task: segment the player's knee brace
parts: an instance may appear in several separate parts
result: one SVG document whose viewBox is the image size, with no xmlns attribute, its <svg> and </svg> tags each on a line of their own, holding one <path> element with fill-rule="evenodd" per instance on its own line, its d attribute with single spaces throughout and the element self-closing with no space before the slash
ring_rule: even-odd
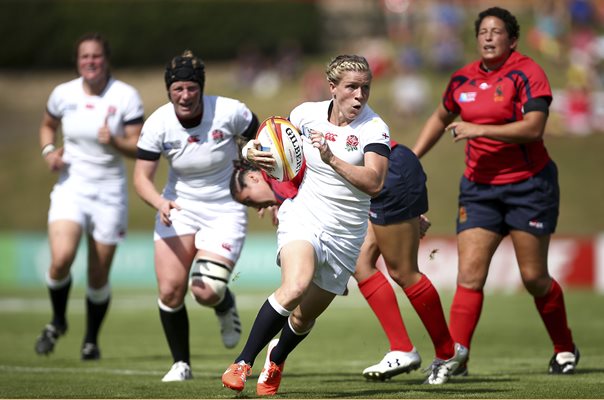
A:
<svg viewBox="0 0 604 400">
<path fill-rule="evenodd" d="M 220 303 L 224 298 L 232 271 L 228 266 L 212 260 L 200 258 L 194 261 L 189 280 L 189 287 L 191 287 L 195 281 L 199 281 L 210 287 L 219 298 L 216 304 Z"/>
</svg>

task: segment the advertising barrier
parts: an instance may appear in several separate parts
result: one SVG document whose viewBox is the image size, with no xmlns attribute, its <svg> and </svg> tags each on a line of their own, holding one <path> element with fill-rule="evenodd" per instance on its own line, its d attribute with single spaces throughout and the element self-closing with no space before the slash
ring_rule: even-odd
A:
<svg viewBox="0 0 604 400">
<path fill-rule="evenodd" d="M 590 289 L 604 293 L 604 234 L 591 237 L 554 237 L 551 242 L 548 261 L 550 272 L 563 286 Z M 42 233 L 6 233 L 0 233 L 0 287 L 43 287 L 50 256 L 46 235 Z M 280 281 L 279 268 L 276 264 L 276 236 L 272 233 L 251 233 L 247 239 L 240 259 L 232 276 L 232 285 L 236 287 L 259 288 L 276 288 Z M 153 259 L 153 241 L 151 233 L 130 233 L 117 249 L 111 273 L 111 284 L 115 287 L 156 287 Z M 419 260 L 420 270 L 427 275 L 438 289 L 446 290 L 455 289 L 457 265 L 456 241 L 454 237 L 430 237 L 422 240 L 420 245 Z M 514 291 L 522 290 L 522 285 L 511 241 L 506 237 L 493 257 L 485 290 Z M 84 287 L 86 280 L 86 245 L 82 240 L 72 271 L 74 285 Z M 378 268 L 383 269 L 383 261 L 379 259 Z M 357 285 L 351 283 L 351 289 Z"/>
</svg>

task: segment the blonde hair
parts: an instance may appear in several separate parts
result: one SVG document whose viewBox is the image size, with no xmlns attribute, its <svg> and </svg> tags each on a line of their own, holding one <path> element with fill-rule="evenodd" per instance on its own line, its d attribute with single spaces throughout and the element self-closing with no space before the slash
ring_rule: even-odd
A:
<svg viewBox="0 0 604 400">
<path fill-rule="evenodd" d="M 356 55 L 338 55 L 328 63 L 325 73 L 328 81 L 336 85 L 339 83 L 344 72 L 358 72 L 367 73 L 371 81 L 372 75 L 371 70 L 367 61 L 364 57 Z"/>
</svg>

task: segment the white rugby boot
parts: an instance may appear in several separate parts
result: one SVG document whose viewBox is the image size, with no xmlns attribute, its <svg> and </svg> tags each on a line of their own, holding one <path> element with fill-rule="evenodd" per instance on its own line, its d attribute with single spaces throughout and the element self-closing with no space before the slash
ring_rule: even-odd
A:
<svg viewBox="0 0 604 400">
<path fill-rule="evenodd" d="M 549 368 L 549 374 L 573 374 L 575 370 L 580 358 L 580 354 L 578 349 L 575 344 L 573 352 L 560 352 L 554 354 L 550 361 Z"/>
<path fill-rule="evenodd" d="M 215 313 L 220 323 L 220 329 L 223 345 L 227 348 L 234 348 L 240 341 L 242 329 L 241 328 L 241 322 L 237 311 L 234 294 L 232 294 L 234 303 L 232 307 L 224 313 Z"/>
<path fill-rule="evenodd" d="M 186 363 L 182 361 L 177 361 L 179 362 L 174 363 L 170 370 L 166 373 L 162 379 L 162 382 L 173 382 L 189 380 L 193 378 L 192 373 L 190 366 Z"/>
<path fill-rule="evenodd" d="M 411 352 L 393 351 L 388 352 L 380 362 L 365 369 L 362 374 L 366 378 L 372 380 L 379 380 L 383 381 L 401 373 L 408 373 L 419 368 L 421 364 L 421 357 L 414 347 Z"/>
<path fill-rule="evenodd" d="M 446 383 L 450 377 L 454 375 L 460 366 L 464 365 L 468 358 L 468 349 L 464 346 L 458 343 L 455 343 L 455 352 L 453 357 L 447 360 L 435 359 L 428 370 L 429 374 L 424 383 L 427 384 L 437 385 Z"/>
</svg>

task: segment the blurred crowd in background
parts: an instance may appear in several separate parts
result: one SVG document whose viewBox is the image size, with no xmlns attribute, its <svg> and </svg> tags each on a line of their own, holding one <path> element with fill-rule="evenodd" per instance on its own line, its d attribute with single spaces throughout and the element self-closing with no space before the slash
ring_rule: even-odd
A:
<svg viewBox="0 0 604 400">
<path fill-rule="evenodd" d="M 350 39 L 351 32 L 347 31 L 348 40 L 342 50 L 364 55 L 370 63 L 376 80 L 386 77 L 391 80 L 390 91 L 391 103 L 401 117 L 422 119 L 429 110 L 433 109 L 435 96 L 441 96 L 442 85 L 436 78 L 444 80 L 456 69 L 477 57 L 474 38 L 474 20 L 480 10 L 498 4 L 492 1 L 452 0 L 351 0 L 344 2 L 326 0 L 321 3 L 325 13 L 346 14 L 342 19 L 353 26 L 358 37 Z M 519 51 L 530 56 L 540 63 L 548 74 L 555 92 L 547 134 L 581 136 L 604 132 L 604 0 L 507 0 L 499 4 L 512 10 L 520 18 L 521 36 Z M 326 98 L 323 65 L 319 63 L 304 67 L 302 49 L 294 42 L 286 42 L 275 54 L 268 56 L 251 44 L 243 44 L 239 50 L 236 83 L 239 87 L 250 89 L 260 98 L 276 96 L 283 83 L 301 78 L 304 99 L 313 101 Z M 327 22 L 337 26 L 338 20 L 324 15 Z M 372 20 L 385 26 L 377 27 L 365 26 Z M 379 18 L 371 18 L 372 13 L 379 13 Z M 355 8 L 359 18 L 355 21 Z"/>
</svg>

